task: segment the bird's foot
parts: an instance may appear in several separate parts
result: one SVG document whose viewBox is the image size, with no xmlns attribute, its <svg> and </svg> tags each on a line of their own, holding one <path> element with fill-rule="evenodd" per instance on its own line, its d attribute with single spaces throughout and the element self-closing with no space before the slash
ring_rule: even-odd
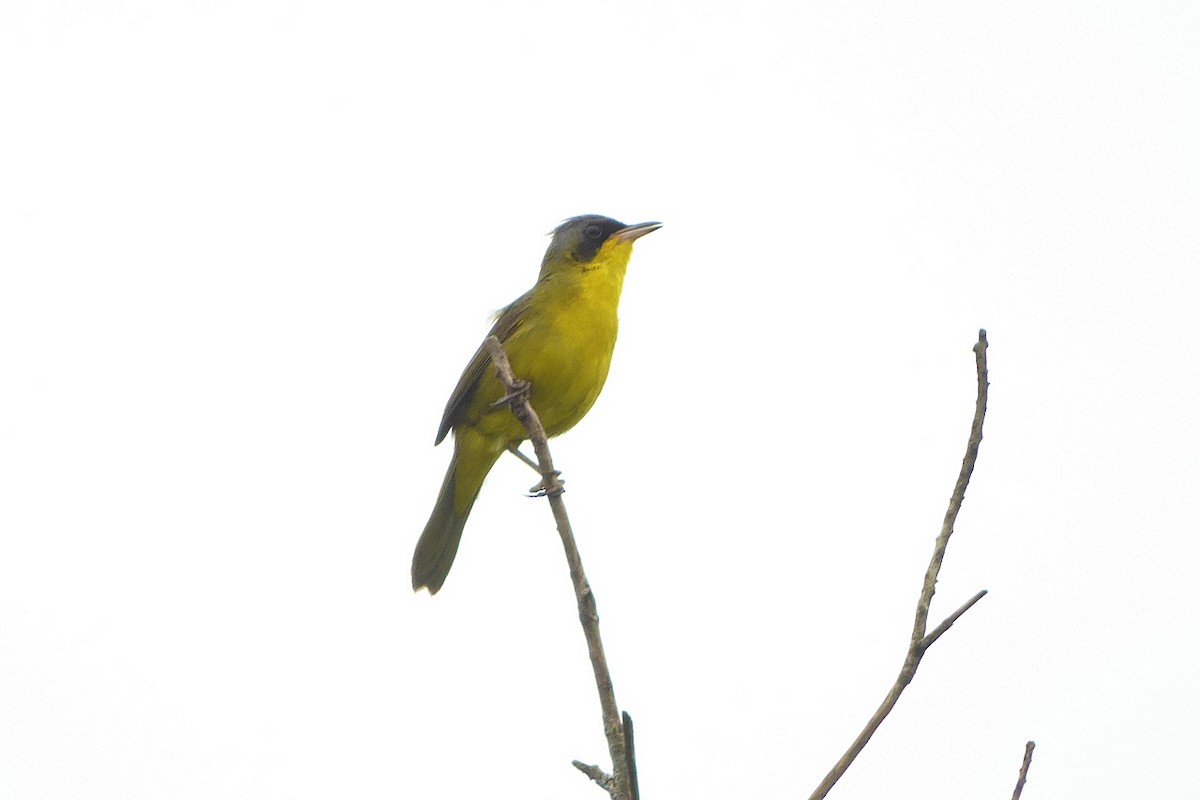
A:
<svg viewBox="0 0 1200 800">
<path fill-rule="evenodd" d="M 557 470 L 554 471 L 543 477 L 541 481 L 529 489 L 529 496 L 533 498 L 562 494 L 565 490 L 564 483 L 559 477 L 561 473 Z"/>
<path fill-rule="evenodd" d="M 492 404 L 493 407 L 497 407 L 511 404 L 514 400 L 528 399 L 531 387 L 531 383 L 525 380 L 517 379 L 513 390 Z"/>
</svg>

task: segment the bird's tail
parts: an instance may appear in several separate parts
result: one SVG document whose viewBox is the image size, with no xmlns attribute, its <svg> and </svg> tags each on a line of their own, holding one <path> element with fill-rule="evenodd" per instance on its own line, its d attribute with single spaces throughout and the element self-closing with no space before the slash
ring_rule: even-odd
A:
<svg viewBox="0 0 1200 800">
<path fill-rule="evenodd" d="M 414 592 L 426 587 L 431 594 L 436 594 L 442 586 L 455 559 L 465 524 L 485 478 L 500 454 L 465 445 L 463 439 L 456 437 L 454 455 L 449 466 L 434 508 L 416 546 L 412 567 L 412 580 Z"/>
</svg>

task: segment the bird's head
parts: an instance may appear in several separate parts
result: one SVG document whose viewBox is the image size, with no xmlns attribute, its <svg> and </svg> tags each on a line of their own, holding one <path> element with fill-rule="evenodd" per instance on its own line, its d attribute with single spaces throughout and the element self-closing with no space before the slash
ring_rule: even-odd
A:
<svg viewBox="0 0 1200 800">
<path fill-rule="evenodd" d="M 651 222 L 628 225 L 602 215 L 584 215 L 567 219 L 552 232 L 552 240 L 543 259 L 540 277 L 544 278 L 562 272 L 610 267 L 624 268 L 628 262 L 634 240 L 661 227 L 661 223 Z"/>
</svg>

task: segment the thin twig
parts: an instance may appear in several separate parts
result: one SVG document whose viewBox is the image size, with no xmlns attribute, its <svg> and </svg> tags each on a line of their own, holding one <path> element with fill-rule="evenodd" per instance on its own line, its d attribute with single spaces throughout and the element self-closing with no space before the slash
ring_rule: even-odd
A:
<svg viewBox="0 0 1200 800">
<path fill-rule="evenodd" d="M 930 607 L 940 569 L 978 454 L 987 402 L 988 381 L 986 357 L 987 342 L 986 331 L 981 329 L 978 340 L 973 349 L 976 358 L 977 384 L 976 407 L 963 463 L 951 497 L 919 597 L 909 647 L 898 677 L 881 704 L 852 744 L 810 796 L 810 800 L 824 798 L 849 767 L 893 708 L 904 690 L 911 681 L 925 652 L 953 623 L 986 593 L 980 592 L 956 611 L 927 636 L 926 631 Z"/>
<path fill-rule="evenodd" d="M 633 721 L 630 713 L 622 711 L 622 724 L 626 748 L 626 768 L 629 778 L 630 800 L 640 800 L 640 790 L 637 772 Z"/>
<path fill-rule="evenodd" d="M 572 763 L 608 791 L 613 800 L 631 800 L 625 738 L 601 639 L 595 598 L 587 580 L 562 498 L 562 487 L 552 461 L 544 428 L 529 401 L 529 384 L 515 376 L 501 344 L 493 335 L 485 339 L 485 345 L 508 396 L 513 413 L 527 430 L 537 458 L 542 479 L 541 485 L 550 503 L 566 556 L 575 590 L 579 616 L 586 639 L 600 701 L 604 728 L 613 766 L 611 781 L 599 768 Z"/>
<path fill-rule="evenodd" d="M 1012 800 L 1019 800 L 1026 782 L 1029 768 L 1031 763 L 1032 756 L 1035 745 L 1035 741 L 1028 741 L 1025 747 L 1025 751 L 1022 765 L 1020 769 L 1018 780 L 1012 796 Z"/>
<path fill-rule="evenodd" d="M 611 794 L 614 790 L 613 781 L 612 777 L 606 773 L 596 765 L 589 765 L 574 759 L 571 763 L 577 769 Z"/>
<path fill-rule="evenodd" d="M 961 606 L 924 638 L 921 646 L 923 650 L 926 650 L 959 619 L 962 615 L 987 594 L 987 590 L 981 590 Z"/>
</svg>

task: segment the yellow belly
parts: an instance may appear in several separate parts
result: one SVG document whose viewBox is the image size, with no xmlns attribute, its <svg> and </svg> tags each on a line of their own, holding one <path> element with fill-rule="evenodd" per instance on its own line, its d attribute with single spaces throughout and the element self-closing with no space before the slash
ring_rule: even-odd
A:
<svg viewBox="0 0 1200 800">
<path fill-rule="evenodd" d="M 531 402 L 549 436 L 559 436 L 580 421 L 597 399 L 607 378 L 617 334 L 617 303 L 620 287 L 613 290 L 601 276 L 594 278 L 586 274 L 557 286 L 549 286 L 504 345 L 516 376 L 532 383 Z M 490 369 L 475 396 L 469 417 L 478 418 L 479 429 L 513 444 L 527 438 L 524 429 L 507 408 L 488 408 L 503 395 L 501 384 Z"/>
</svg>

